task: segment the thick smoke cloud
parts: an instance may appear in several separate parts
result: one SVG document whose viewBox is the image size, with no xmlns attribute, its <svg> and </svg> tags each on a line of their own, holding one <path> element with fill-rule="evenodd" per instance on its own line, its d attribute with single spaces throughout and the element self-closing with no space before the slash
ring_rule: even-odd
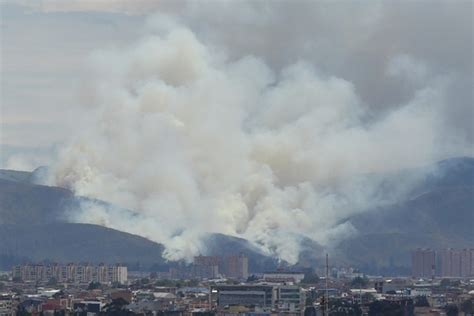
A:
<svg viewBox="0 0 474 316">
<path fill-rule="evenodd" d="M 387 192 L 379 192 L 383 176 L 372 176 L 424 164 L 445 156 L 445 125 L 443 116 L 451 88 L 458 78 L 436 72 L 428 63 L 409 54 L 395 54 L 386 61 L 382 70 L 385 77 L 408 84 L 409 96 L 385 110 L 374 110 L 360 94 L 354 83 L 330 72 L 321 63 L 302 58 L 285 64 L 277 57 L 254 54 L 244 56 L 212 44 L 200 33 L 213 34 L 202 30 L 193 32 L 192 24 L 160 15 L 149 19 L 148 34 L 137 42 L 123 49 L 98 51 L 92 56 L 91 88 L 83 118 L 79 118 L 81 131 L 63 150 L 53 170 L 55 184 L 73 189 L 78 194 L 102 199 L 134 211 L 114 210 L 91 204 L 72 214 L 72 220 L 95 223 L 142 235 L 166 245 L 169 259 L 188 258 L 204 249 L 198 238 L 207 232 L 218 232 L 246 238 L 260 246 L 265 251 L 293 263 L 298 260 L 300 238 L 307 237 L 326 245 L 355 233 L 349 224 L 338 225 L 347 216 L 382 204 L 394 202 L 408 191 L 417 180 L 417 176 L 402 179 Z M 469 149 L 463 140 L 449 154 L 463 153 Z M 249 19 L 258 18 L 242 14 Z"/>
</svg>

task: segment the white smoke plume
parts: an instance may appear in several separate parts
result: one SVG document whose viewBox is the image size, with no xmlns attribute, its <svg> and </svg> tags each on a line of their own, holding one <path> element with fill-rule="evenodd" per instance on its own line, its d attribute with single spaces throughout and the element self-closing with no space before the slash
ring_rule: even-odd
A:
<svg viewBox="0 0 474 316">
<path fill-rule="evenodd" d="M 325 72 L 313 63 L 301 60 L 276 69 L 257 56 L 232 57 L 223 49 L 206 44 L 186 25 L 162 16 L 153 19 L 154 30 L 127 48 L 98 51 L 92 56 L 91 87 L 78 134 L 63 150 L 53 170 L 55 184 L 73 189 L 76 194 L 105 200 L 136 212 L 131 216 L 127 211 L 115 211 L 92 204 L 73 214 L 72 220 L 99 224 L 148 237 L 165 245 L 168 259 L 189 258 L 203 249 L 199 237 L 211 231 L 247 238 L 265 251 L 291 263 L 297 262 L 301 235 L 327 245 L 334 237 L 351 235 L 351 227 L 338 225 L 344 218 L 359 211 L 396 200 L 417 179 L 407 179 L 382 201 L 378 194 L 380 182 L 363 175 L 388 172 L 419 165 L 440 158 L 435 144 L 450 78 L 432 75 L 423 63 L 408 55 L 396 56 L 387 63 L 386 74 L 403 80 L 408 77 L 417 90 L 410 100 L 375 118 L 357 94 L 351 82 Z"/>
</svg>

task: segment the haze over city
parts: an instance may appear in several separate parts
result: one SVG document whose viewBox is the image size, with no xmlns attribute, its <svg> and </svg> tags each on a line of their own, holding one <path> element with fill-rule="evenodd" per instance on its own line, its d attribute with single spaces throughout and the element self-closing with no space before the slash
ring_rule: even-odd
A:
<svg viewBox="0 0 474 316">
<path fill-rule="evenodd" d="M 26 264 L 57 262 L 60 268 L 40 280 L 46 282 L 52 278 L 78 282 L 127 283 L 126 271 L 169 273 L 161 279 L 211 279 L 223 276 L 243 280 L 271 270 L 302 273 L 302 278 L 324 274 L 328 254 L 337 273 L 364 278 L 365 274 L 433 278 L 468 278 L 474 275 L 474 148 L 473 65 L 473 3 L 469 1 L 289 1 L 3 0 L 1 4 L 0 176 L 0 270 L 13 271 L 12 278 L 33 280 Z M 90 279 L 83 278 L 83 262 L 93 263 Z"/>
</svg>

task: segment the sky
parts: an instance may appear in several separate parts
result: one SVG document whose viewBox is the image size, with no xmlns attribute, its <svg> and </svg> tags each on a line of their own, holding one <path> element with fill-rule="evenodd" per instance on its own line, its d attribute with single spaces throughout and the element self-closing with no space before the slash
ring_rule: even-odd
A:
<svg viewBox="0 0 474 316">
<path fill-rule="evenodd" d="M 50 153 L 73 133 L 78 108 L 88 101 L 82 94 L 89 77 L 88 58 L 94 50 L 122 46 L 141 37 L 150 23 L 150 15 L 157 12 L 171 15 L 183 21 L 206 42 L 225 50 L 233 59 L 250 54 L 258 56 L 276 68 L 300 59 L 307 60 L 323 71 L 353 82 L 365 105 L 373 110 L 373 115 L 383 115 L 413 95 L 413 75 L 422 76 L 424 71 L 431 75 L 450 76 L 454 79 L 448 92 L 449 104 L 444 113 L 445 126 L 455 138 L 465 138 L 471 145 L 473 132 L 472 124 L 472 1 L 404 1 L 398 2 L 301 1 L 217 2 L 152 1 L 146 0 L 79 1 L 45 0 L 38 1 L 2 0 L 1 5 L 1 124 L 2 167 L 29 169 L 50 162 Z M 406 72 L 412 71 L 408 80 L 387 75 L 387 65 L 394 56 L 406 56 Z M 412 68 L 410 62 L 420 63 Z"/>
<path fill-rule="evenodd" d="M 1 1 L 1 168 L 31 170 L 43 164 L 51 168 L 49 183 L 72 189 L 76 194 L 106 200 L 133 212 L 90 205 L 71 211 L 71 221 L 95 223 L 138 234 L 165 244 L 170 258 L 188 258 L 200 250 L 199 237 L 208 232 L 218 232 L 246 238 L 271 253 L 290 262 L 296 262 L 301 238 L 309 238 L 327 246 L 334 238 L 346 238 L 353 228 L 338 224 L 350 215 L 401 199 L 417 181 L 416 175 L 397 180 L 388 194 L 379 190 L 382 179 L 366 176 L 422 166 L 450 157 L 474 155 L 473 58 L 473 3 L 469 1 L 166 1 L 137 0 L 85 1 L 74 0 L 10 1 Z"/>
<path fill-rule="evenodd" d="M 75 112 L 82 102 L 80 89 L 87 81 L 87 74 L 84 69 L 89 54 L 95 49 L 112 45 L 118 45 L 134 37 L 133 32 L 139 28 L 140 19 L 123 15 L 94 12 L 78 12 L 50 13 L 24 5 L 16 1 L 8 2 L 2 1 L 1 10 L 2 19 L 1 42 L 1 124 L 2 167 L 16 169 L 33 169 L 38 166 L 50 163 L 52 154 L 56 145 L 62 143 L 72 132 Z"/>
</svg>

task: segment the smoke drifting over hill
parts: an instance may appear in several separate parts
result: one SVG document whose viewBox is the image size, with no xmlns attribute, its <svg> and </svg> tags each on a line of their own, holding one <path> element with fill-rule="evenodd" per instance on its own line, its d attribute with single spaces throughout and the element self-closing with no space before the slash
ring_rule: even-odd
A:
<svg viewBox="0 0 474 316">
<path fill-rule="evenodd" d="M 356 232 L 351 226 L 337 224 L 348 215 L 383 204 L 395 202 L 415 184 L 420 175 L 412 175 L 382 188 L 383 176 L 372 176 L 422 164 L 454 154 L 469 154 L 469 140 L 465 131 L 454 133 L 444 114 L 452 100 L 453 86 L 459 83 L 464 74 L 443 72 L 407 53 L 378 53 L 374 62 L 387 81 L 398 83 L 402 98 L 388 96 L 393 105 L 381 100 L 380 109 L 373 102 L 380 91 L 370 91 L 369 82 L 350 78 L 365 75 L 357 71 L 340 74 L 332 64 L 349 58 L 328 56 L 355 53 L 361 48 L 347 38 L 346 52 L 327 52 L 328 62 L 322 64 L 320 52 L 315 52 L 316 58 L 299 58 L 296 62 L 280 59 L 277 46 L 272 54 L 236 54 L 231 44 L 222 46 L 222 35 L 219 31 L 194 30 L 193 23 L 161 15 L 149 19 L 146 35 L 126 48 L 96 51 L 91 58 L 91 88 L 85 92 L 87 102 L 78 135 L 63 149 L 53 171 L 53 183 L 72 189 L 78 194 L 109 201 L 136 212 L 116 211 L 89 204 L 71 214 L 71 220 L 99 224 L 144 236 L 164 244 L 169 259 L 188 258 L 203 250 L 199 237 L 208 232 L 217 232 L 247 238 L 266 251 L 292 263 L 298 261 L 299 241 L 305 236 L 326 245 Z M 380 8 L 371 12 L 371 17 L 362 29 L 380 26 Z M 281 34 L 281 45 L 291 45 L 296 39 Z M 258 20 L 250 9 L 245 16 L 252 21 Z M 262 18 L 261 29 L 266 29 L 268 21 Z M 319 44 L 305 49 L 318 51 Z M 235 49 L 247 52 L 243 44 Z M 270 10 L 268 19 L 278 12 Z M 383 64 L 379 59 L 380 55 L 387 59 Z M 312 55 L 306 51 L 300 57 Z"/>
</svg>

